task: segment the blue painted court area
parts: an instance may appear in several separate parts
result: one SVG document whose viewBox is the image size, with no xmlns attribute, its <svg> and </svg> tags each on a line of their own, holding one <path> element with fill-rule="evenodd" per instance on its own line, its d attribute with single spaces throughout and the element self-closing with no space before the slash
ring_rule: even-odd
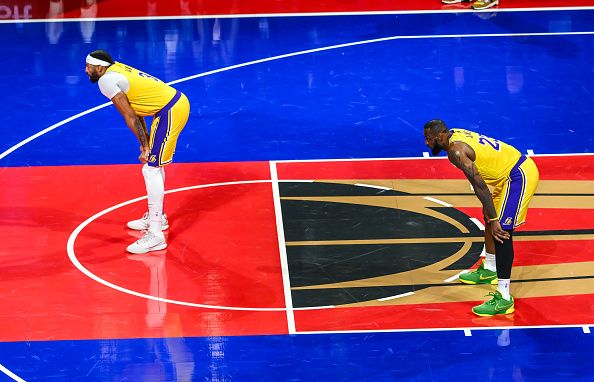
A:
<svg viewBox="0 0 594 382">
<path fill-rule="evenodd" d="M 593 119 L 594 57 L 592 34 L 570 34 L 594 31 L 594 11 L 562 11 L 554 12 L 504 12 L 480 17 L 472 13 L 369 16 L 219 19 L 220 38 L 213 39 L 215 20 L 95 21 L 92 40 L 85 43 L 81 29 L 88 24 L 73 22 L 58 23 L 0 24 L 0 40 L 6 48 L 5 69 L 1 75 L 0 88 L 7 97 L 1 108 L 5 127 L 0 133 L 2 151 L 39 131 L 107 101 L 84 74 L 84 56 L 96 47 L 110 51 L 115 58 L 170 82 L 221 68 L 291 53 L 351 43 L 361 44 L 311 52 L 231 69 L 178 83 L 176 87 L 186 93 L 192 104 L 190 120 L 180 139 L 176 160 L 183 162 L 420 156 L 425 149 L 420 128 L 428 119 L 440 117 L 454 126 L 471 128 L 507 141 L 524 150 L 531 149 L 538 153 L 590 152 L 593 141 L 587 121 Z M 135 140 L 112 105 L 69 122 L 0 160 L 6 166 L 136 163 Z M 476 34 L 524 34 L 530 35 L 477 37 Z M 396 36 L 415 37 L 382 41 L 373 40 Z M 51 31 L 59 26 L 61 34 Z"/>
<path fill-rule="evenodd" d="M 315 334 L 286 336 L 180 338 L 156 338 L 125 340 L 67 341 L 6 343 L 0 345 L 0 354 L 21 354 L 3 365 L 27 381 L 304 381 L 447 381 L 464 379 L 494 381 L 594 381 L 591 361 L 594 336 L 584 333 L 581 328 L 561 329 L 523 329 L 473 330 L 468 337 L 461 331 L 337 334 Z"/>
</svg>

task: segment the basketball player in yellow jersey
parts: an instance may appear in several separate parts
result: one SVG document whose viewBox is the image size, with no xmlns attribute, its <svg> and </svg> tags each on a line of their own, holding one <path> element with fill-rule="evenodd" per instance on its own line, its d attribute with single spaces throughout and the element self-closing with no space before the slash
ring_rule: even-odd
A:
<svg viewBox="0 0 594 382">
<path fill-rule="evenodd" d="M 127 247 L 128 252 L 139 254 L 166 248 L 167 244 L 162 231 L 168 229 L 169 224 L 163 210 L 165 172 L 163 166 L 172 162 L 178 138 L 188 119 L 190 107 L 185 95 L 154 77 L 124 64 L 114 61 L 108 53 L 102 50 L 98 50 L 89 54 L 86 59 L 86 73 L 92 83 L 98 83 L 100 91 L 111 101 L 122 115 L 127 125 L 135 134 L 140 144 L 139 161 L 144 164 L 142 171 L 147 191 L 148 211 L 141 219 L 128 222 L 127 227 L 144 232 L 139 240 Z M 153 116 L 150 133 L 147 129 L 144 116 Z"/>
<path fill-rule="evenodd" d="M 485 221 L 485 236 L 486 258 L 476 271 L 459 275 L 460 281 L 469 284 L 497 284 L 497 291 L 489 294 L 492 298 L 484 303 L 473 308 L 473 312 L 480 316 L 490 316 L 513 313 L 515 309 L 514 300 L 509 290 L 514 251 L 512 238 L 514 229 L 525 222 L 529 203 L 537 188 L 539 177 L 538 169 L 532 159 L 521 154 L 517 149 L 500 141 L 463 129 L 449 129 L 442 120 L 432 120 L 424 125 L 425 142 L 435 156 L 442 151 L 446 152 L 451 163 L 461 170 L 470 182 L 476 195 L 482 204 Z M 487 185 L 495 187 L 492 194 Z"/>
</svg>

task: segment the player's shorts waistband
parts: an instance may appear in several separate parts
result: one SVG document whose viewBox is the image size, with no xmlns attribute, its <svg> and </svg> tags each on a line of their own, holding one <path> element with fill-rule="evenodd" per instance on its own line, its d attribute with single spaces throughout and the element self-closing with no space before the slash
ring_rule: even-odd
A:
<svg viewBox="0 0 594 382">
<path fill-rule="evenodd" d="M 173 97 L 160 111 L 156 113 L 156 114 L 158 117 L 161 113 L 166 112 L 181 98 L 182 93 L 178 90 L 176 90 L 176 94 Z"/>
<path fill-rule="evenodd" d="M 510 174 L 513 174 L 518 171 L 518 168 L 524 163 L 527 158 L 525 155 L 522 155 L 518 160 L 512 169 L 511 168 Z"/>
</svg>

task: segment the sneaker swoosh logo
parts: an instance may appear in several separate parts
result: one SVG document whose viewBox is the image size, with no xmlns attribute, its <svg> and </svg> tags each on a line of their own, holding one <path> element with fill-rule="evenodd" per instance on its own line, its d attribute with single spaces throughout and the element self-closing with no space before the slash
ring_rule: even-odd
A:
<svg viewBox="0 0 594 382">
<path fill-rule="evenodd" d="M 496 275 L 490 276 L 486 276 L 480 275 L 479 278 L 481 280 L 485 280 L 492 279 L 496 278 Z"/>
<path fill-rule="evenodd" d="M 495 310 L 500 311 L 502 310 L 506 310 L 512 306 L 514 305 L 511 303 L 497 303 L 495 307 Z"/>
</svg>

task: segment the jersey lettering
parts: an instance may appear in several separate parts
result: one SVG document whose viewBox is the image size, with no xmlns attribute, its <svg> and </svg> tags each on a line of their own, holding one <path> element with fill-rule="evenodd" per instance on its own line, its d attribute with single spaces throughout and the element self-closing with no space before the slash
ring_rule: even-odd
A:
<svg viewBox="0 0 594 382">
<path fill-rule="evenodd" d="M 483 145 L 488 145 L 490 146 L 497 151 L 499 151 L 500 147 L 499 141 L 498 141 L 495 139 L 491 138 L 481 135 L 479 135 L 478 142 Z"/>
</svg>

